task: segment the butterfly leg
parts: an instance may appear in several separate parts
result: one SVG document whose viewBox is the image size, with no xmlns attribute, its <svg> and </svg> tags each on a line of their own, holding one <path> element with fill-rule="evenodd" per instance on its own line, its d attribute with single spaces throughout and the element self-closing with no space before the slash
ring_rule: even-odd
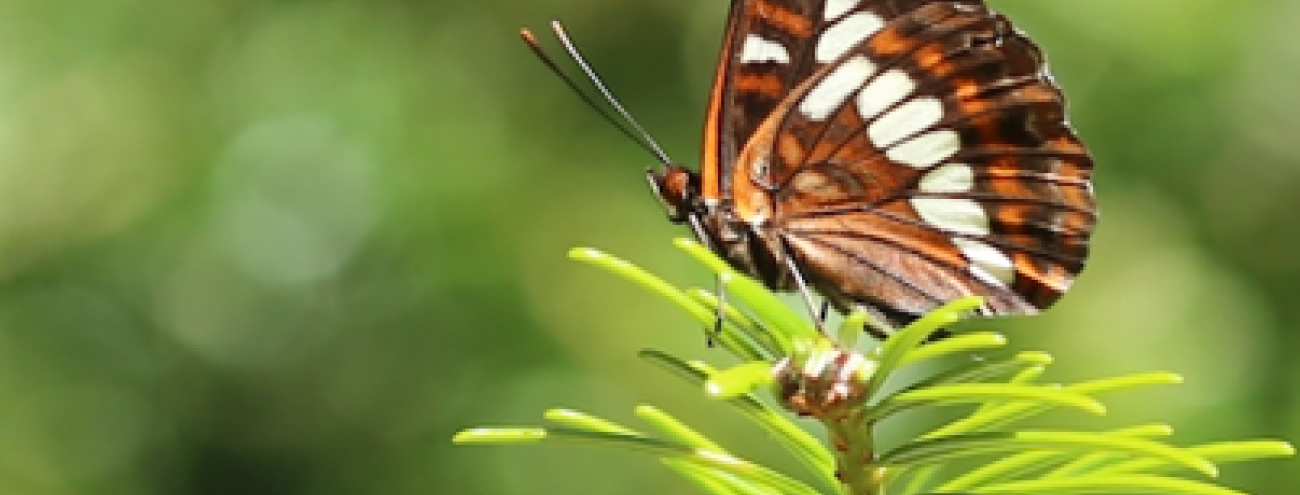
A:
<svg viewBox="0 0 1300 495">
<path fill-rule="evenodd" d="M 717 296 L 717 308 L 716 310 L 714 324 L 711 330 L 707 332 L 706 339 L 706 343 L 709 348 L 714 347 L 722 331 L 725 315 L 725 310 L 727 305 L 725 289 L 722 278 L 720 275 L 715 278 L 715 288 Z"/>
<path fill-rule="evenodd" d="M 883 313 L 868 305 L 861 304 L 857 304 L 856 308 L 864 311 L 870 316 L 864 325 L 863 331 L 870 335 L 878 341 L 883 342 L 888 336 L 896 331 L 888 322 L 889 320 L 885 317 Z"/>
<path fill-rule="evenodd" d="M 796 264 L 786 240 L 780 239 L 777 244 L 781 250 L 779 260 L 785 265 L 805 303 L 807 309 L 818 331 L 827 336 L 824 326 L 825 314 L 818 310 L 818 306 L 814 300 L 814 295 L 811 288 L 804 278 L 800 267 Z"/>
</svg>

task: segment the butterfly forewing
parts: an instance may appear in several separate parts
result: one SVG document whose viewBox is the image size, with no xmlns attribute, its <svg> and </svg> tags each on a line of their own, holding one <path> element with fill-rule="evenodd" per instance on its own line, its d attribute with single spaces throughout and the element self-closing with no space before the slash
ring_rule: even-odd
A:
<svg viewBox="0 0 1300 495">
<path fill-rule="evenodd" d="M 1055 302 L 1082 268 L 1096 213 L 1090 186 L 1091 158 L 1065 121 L 1063 97 L 1047 73 L 1040 49 L 980 1 L 891 0 L 735 0 L 707 118 L 702 176 L 694 190 L 679 193 L 668 201 L 684 208 L 698 233 L 734 265 L 778 289 L 795 289 L 792 279 L 804 279 L 841 309 L 864 304 L 899 325 L 951 299 L 968 295 L 984 296 L 986 315 L 1032 313 Z"/>
</svg>

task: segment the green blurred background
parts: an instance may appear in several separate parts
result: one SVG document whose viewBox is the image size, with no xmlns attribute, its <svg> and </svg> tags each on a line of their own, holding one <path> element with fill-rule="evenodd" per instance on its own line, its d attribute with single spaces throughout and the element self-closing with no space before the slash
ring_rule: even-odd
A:
<svg viewBox="0 0 1300 495">
<path fill-rule="evenodd" d="M 641 178 L 652 159 L 592 115 L 517 41 L 517 28 L 561 17 L 614 88 L 679 161 L 697 161 L 700 120 L 727 2 L 651 0 L 181 0 L 2 0 L 0 12 L 0 492 L 8 494 L 500 494 L 691 493 L 692 488 L 643 457 L 581 448 L 456 448 L 447 440 L 456 429 L 477 425 L 535 423 L 542 409 L 563 404 L 627 420 L 632 404 L 654 402 L 759 460 L 793 465 L 734 415 L 632 357 L 646 345 L 717 360 L 719 352 L 705 350 L 698 325 L 627 283 L 564 259 L 569 246 L 594 245 L 624 256 L 681 283 L 709 284 L 707 274 L 668 244 L 686 231 L 668 223 Z M 1300 255 L 1300 10 L 1296 0 L 990 0 L 1044 45 L 1072 102 L 1073 121 L 1095 151 L 1103 218 L 1090 267 L 1069 297 L 1043 318 L 995 323 L 1023 347 L 1048 349 L 1061 359 L 1055 376 L 1077 379 L 1148 370 L 1177 370 L 1188 385 L 1114 397 L 1108 418 L 1061 417 L 1078 428 L 1171 421 L 1181 442 L 1264 437 L 1297 438 L 1300 431 Z M 1300 493 L 1300 469 L 1290 460 L 1229 466 L 1224 482 L 1263 495 Z"/>
</svg>

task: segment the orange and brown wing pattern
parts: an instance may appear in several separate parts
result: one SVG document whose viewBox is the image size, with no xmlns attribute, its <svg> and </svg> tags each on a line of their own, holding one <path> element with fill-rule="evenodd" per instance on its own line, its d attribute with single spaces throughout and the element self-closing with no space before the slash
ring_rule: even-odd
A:
<svg viewBox="0 0 1300 495">
<path fill-rule="evenodd" d="M 736 161 L 737 154 L 758 127 L 790 93 L 799 82 L 807 78 L 813 69 L 805 66 L 809 41 L 813 39 L 819 26 L 823 0 L 733 0 L 724 41 L 707 113 L 701 170 L 704 197 L 720 201 L 730 193 L 729 169 Z"/>
<path fill-rule="evenodd" d="M 706 121 L 704 155 L 702 168 L 706 193 L 726 194 L 728 178 L 724 171 L 735 163 L 738 154 L 761 126 L 798 86 L 834 61 L 834 55 L 858 43 L 892 19 L 911 12 L 932 0 L 733 0 Z M 941 2 L 974 7 L 983 6 L 979 0 Z"/>
<path fill-rule="evenodd" d="M 901 321 L 959 296 L 980 295 L 986 298 L 985 314 L 1030 314 L 1055 302 L 1082 268 L 1095 217 L 1089 155 L 1065 121 L 1063 96 L 1050 79 L 1038 48 L 980 2 L 836 0 L 822 3 L 781 2 L 813 9 L 813 37 L 787 41 L 768 29 L 758 37 L 779 47 L 755 43 L 752 31 L 733 29 L 729 35 L 743 74 L 779 74 L 782 63 L 806 73 L 802 80 L 774 82 L 751 93 L 737 84 L 737 104 L 743 106 L 785 92 L 754 126 L 734 161 L 721 167 L 724 198 L 735 200 L 727 213 L 754 226 L 774 257 L 793 255 L 802 276 L 839 305 L 868 304 Z M 762 13 L 767 2 L 753 1 L 740 11 Z M 760 68 L 747 67 L 758 58 L 767 60 Z M 735 39 L 751 40 L 737 49 Z"/>
<path fill-rule="evenodd" d="M 733 0 L 706 121 L 704 153 L 702 171 L 706 198 L 725 198 L 730 191 L 728 170 L 737 162 L 738 154 L 799 86 L 835 60 L 831 54 L 861 40 L 863 34 L 879 29 L 885 21 L 911 9 L 915 1 L 791 0 Z"/>
</svg>

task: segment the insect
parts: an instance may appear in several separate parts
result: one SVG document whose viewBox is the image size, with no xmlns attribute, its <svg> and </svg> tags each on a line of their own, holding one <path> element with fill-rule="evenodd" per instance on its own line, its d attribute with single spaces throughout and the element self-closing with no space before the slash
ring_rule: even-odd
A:
<svg viewBox="0 0 1300 495">
<path fill-rule="evenodd" d="M 947 301 L 970 294 L 984 297 L 980 316 L 1034 314 L 1051 305 L 1068 289 L 1084 265 L 1097 214 L 1091 183 L 1092 159 L 1066 120 L 1064 97 L 1050 75 L 1039 48 L 981 0 L 733 0 L 706 116 L 702 162 L 697 172 L 669 162 L 649 173 L 649 181 L 672 221 L 688 225 L 697 237 L 732 265 L 774 289 L 801 292 L 812 309 L 815 292 L 841 313 L 861 306 L 892 327 L 904 325 Z"/>
</svg>

